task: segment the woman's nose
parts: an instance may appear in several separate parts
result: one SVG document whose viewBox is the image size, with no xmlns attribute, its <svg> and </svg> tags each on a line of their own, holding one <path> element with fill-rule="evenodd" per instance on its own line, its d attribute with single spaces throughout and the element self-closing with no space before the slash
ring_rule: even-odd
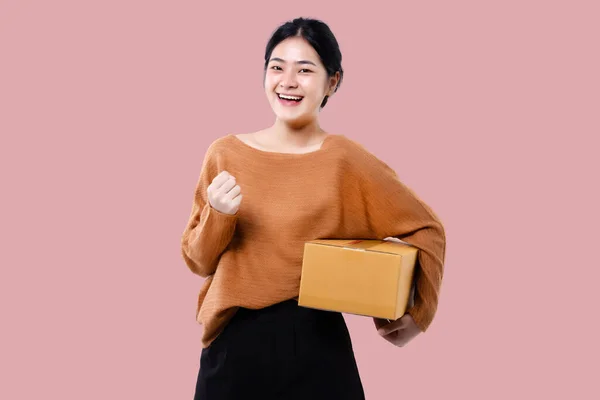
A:
<svg viewBox="0 0 600 400">
<path fill-rule="evenodd" d="M 280 85 L 282 87 L 295 87 L 297 86 L 297 82 L 295 74 L 291 73 L 286 73 L 288 74 L 283 75 Z"/>
</svg>

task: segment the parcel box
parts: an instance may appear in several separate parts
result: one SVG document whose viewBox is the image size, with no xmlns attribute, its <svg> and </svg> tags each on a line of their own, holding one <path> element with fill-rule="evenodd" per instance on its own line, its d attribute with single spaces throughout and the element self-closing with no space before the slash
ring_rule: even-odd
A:
<svg viewBox="0 0 600 400">
<path fill-rule="evenodd" d="M 387 240 L 366 240 L 324 239 L 305 242 L 302 270 L 298 302 L 299 306 L 395 320 L 403 315 L 412 301 L 413 278 L 418 249 L 405 243 Z"/>
</svg>

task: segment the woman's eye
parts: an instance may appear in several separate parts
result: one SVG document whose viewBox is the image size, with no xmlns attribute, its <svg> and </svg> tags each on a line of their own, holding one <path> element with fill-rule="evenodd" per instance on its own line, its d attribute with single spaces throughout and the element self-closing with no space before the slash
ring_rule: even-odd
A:
<svg viewBox="0 0 600 400">
<path fill-rule="evenodd" d="M 276 70 L 281 69 L 279 66 L 272 66 L 271 68 Z"/>
<path fill-rule="evenodd" d="M 307 69 L 301 69 L 300 72 L 311 72 L 311 70 Z"/>
</svg>

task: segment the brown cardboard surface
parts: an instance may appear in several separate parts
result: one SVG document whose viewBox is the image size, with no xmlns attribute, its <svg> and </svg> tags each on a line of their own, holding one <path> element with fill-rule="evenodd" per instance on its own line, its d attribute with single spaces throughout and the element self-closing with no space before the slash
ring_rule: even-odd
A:
<svg viewBox="0 0 600 400">
<path fill-rule="evenodd" d="M 404 314 L 409 304 L 418 249 L 406 244 L 384 240 L 320 239 L 305 243 L 300 291 L 298 301 L 300 306 L 396 320 Z"/>
</svg>

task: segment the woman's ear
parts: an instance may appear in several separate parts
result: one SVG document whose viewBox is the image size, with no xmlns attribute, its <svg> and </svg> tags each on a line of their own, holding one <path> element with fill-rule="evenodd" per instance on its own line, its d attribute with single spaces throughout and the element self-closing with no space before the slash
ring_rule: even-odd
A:
<svg viewBox="0 0 600 400">
<path fill-rule="evenodd" d="M 340 74 L 338 70 L 329 80 L 329 84 L 327 94 L 330 97 L 335 93 L 337 85 L 338 85 L 340 77 Z"/>
</svg>

